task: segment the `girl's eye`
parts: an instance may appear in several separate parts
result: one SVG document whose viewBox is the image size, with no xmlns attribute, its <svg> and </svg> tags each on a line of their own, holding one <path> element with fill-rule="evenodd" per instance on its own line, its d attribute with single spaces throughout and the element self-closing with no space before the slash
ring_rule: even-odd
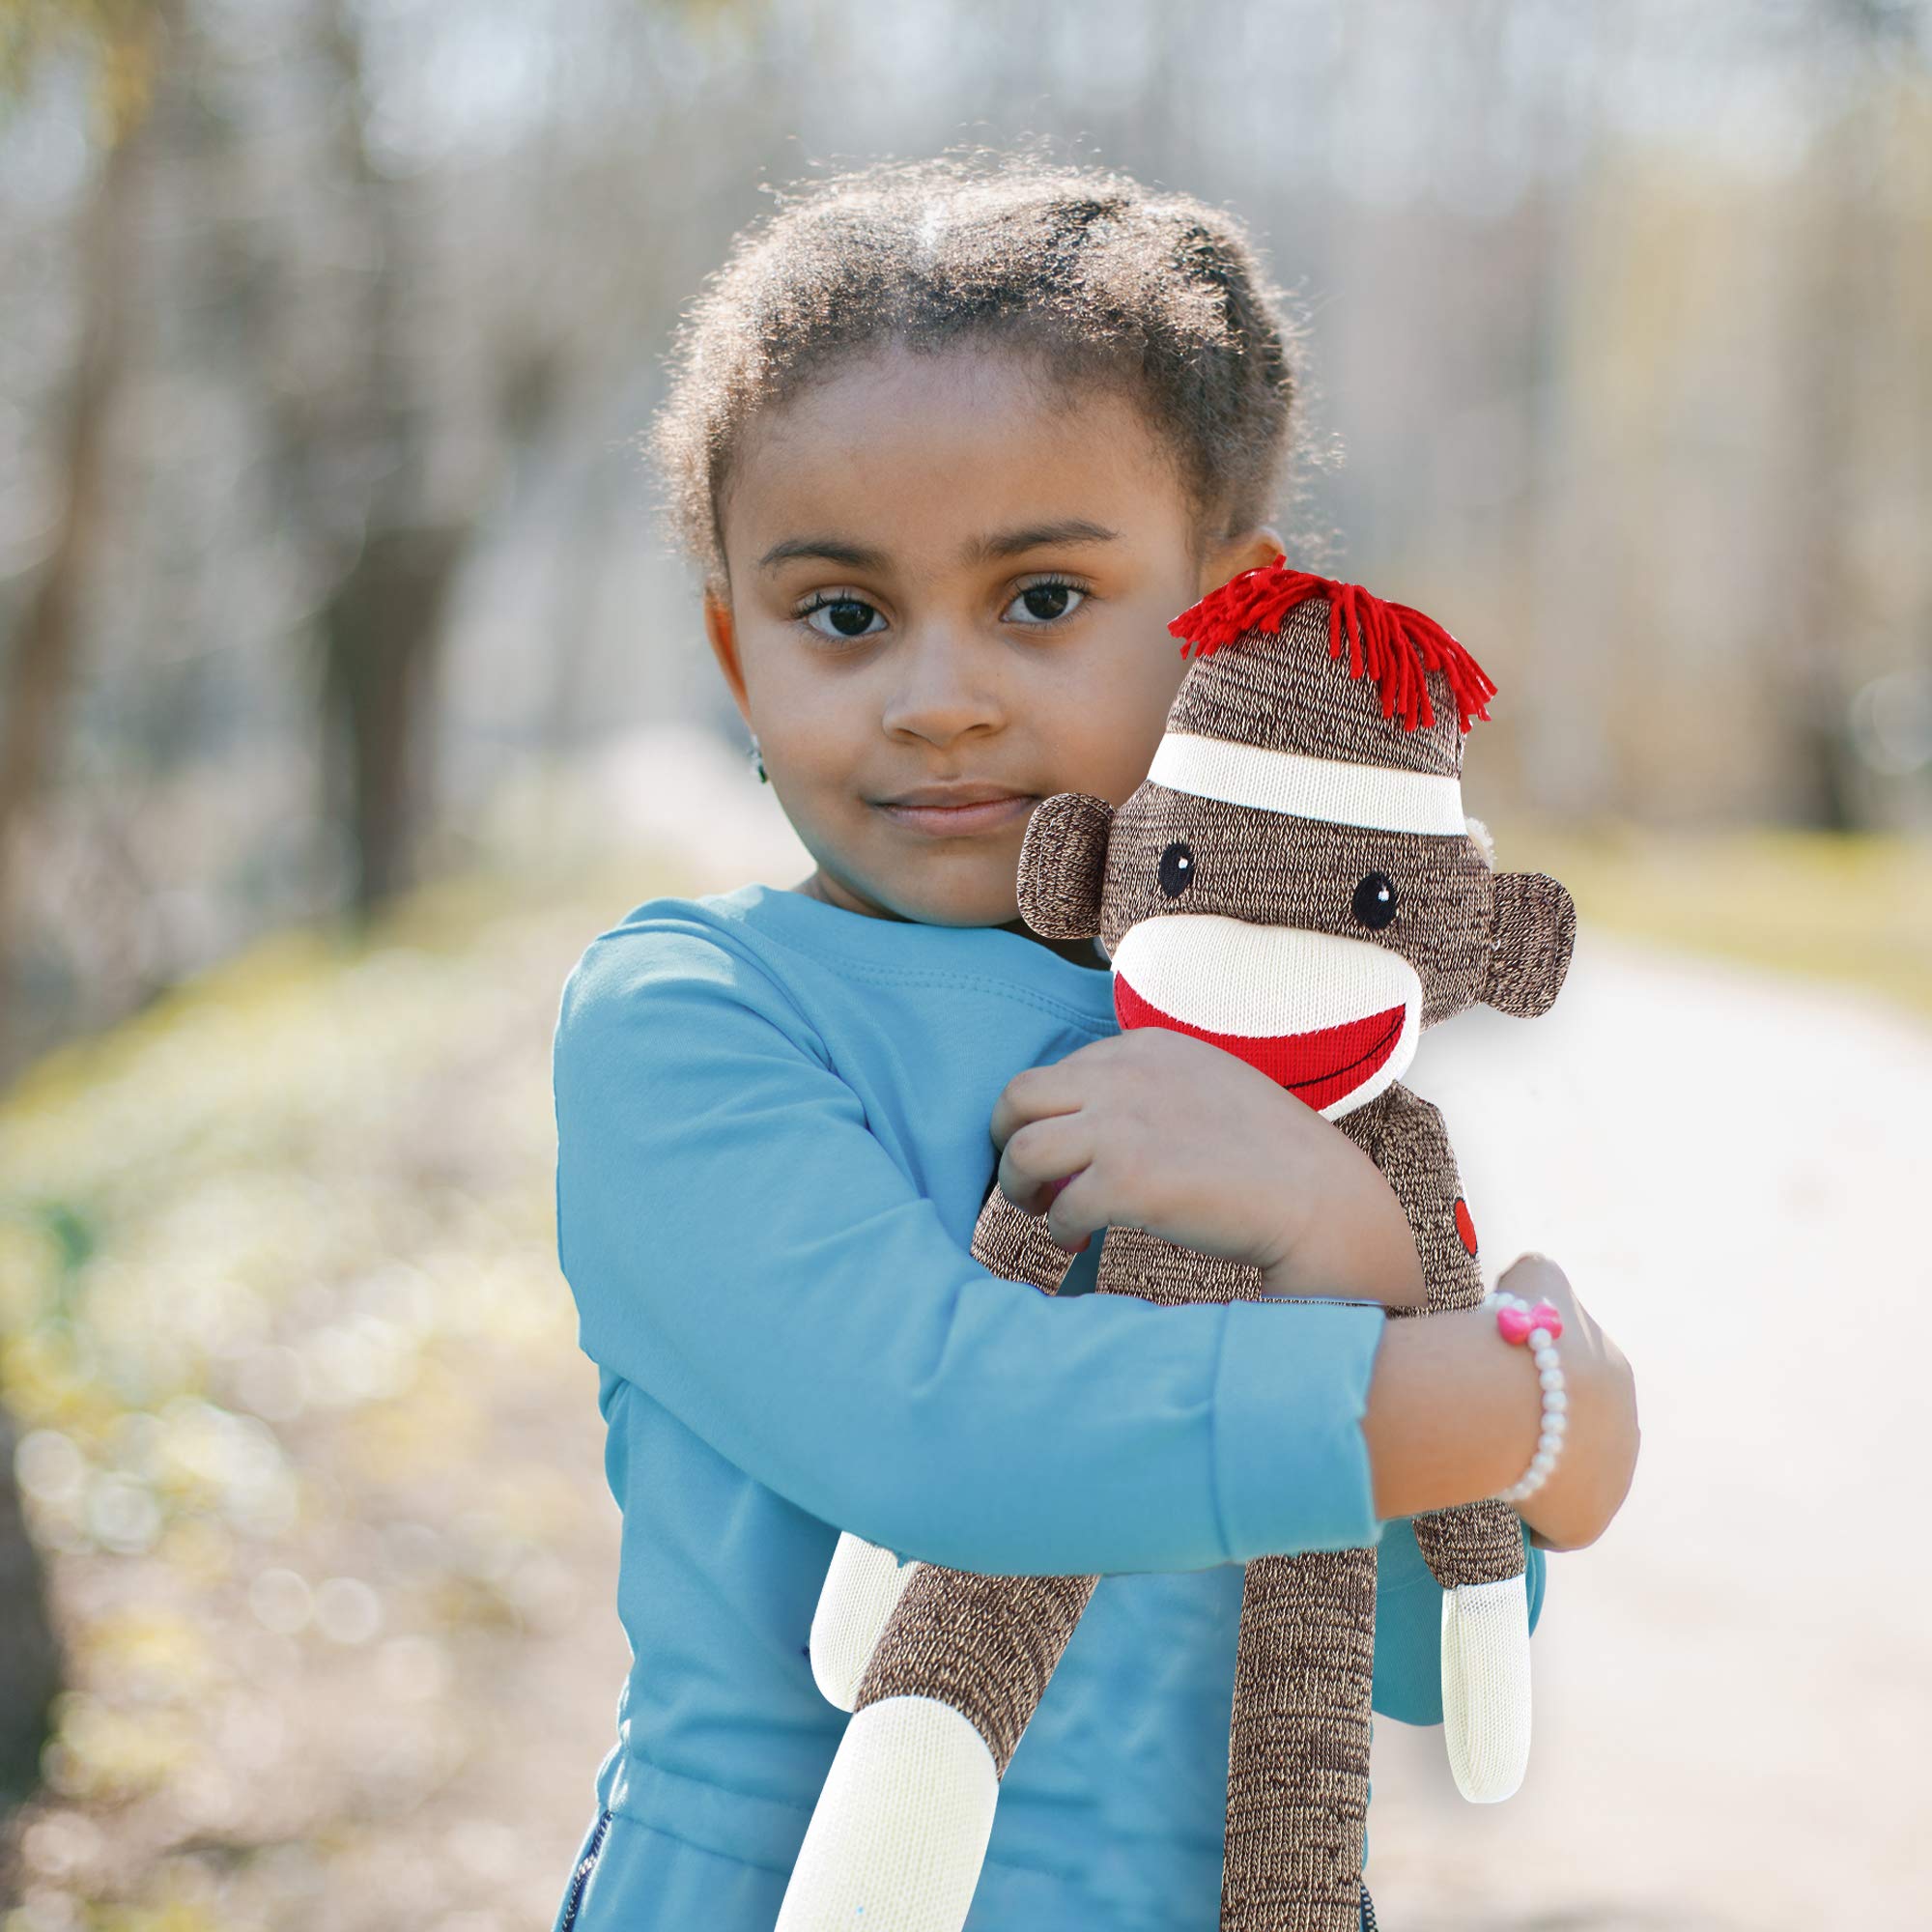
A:
<svg viewBox="0 0 1932 1932">
<path fill-rule="evenodd" d="M 1005 613 L 1008 619 L 1032 627 L 1054 623 L 1079 607 L 1089 594 L 1081 585 L 1057 578 L 1042 581 L 1027 586 L 1018 592 Z"/>
<path fill-rule="evenodd" d="M 846 642 L 872 634 L 875 619 L 883 626 L 882 613 L 865 600 L 843 595 L 823 595 L 799 613 L 810 627 L 822 636 Z"/>
</svg>

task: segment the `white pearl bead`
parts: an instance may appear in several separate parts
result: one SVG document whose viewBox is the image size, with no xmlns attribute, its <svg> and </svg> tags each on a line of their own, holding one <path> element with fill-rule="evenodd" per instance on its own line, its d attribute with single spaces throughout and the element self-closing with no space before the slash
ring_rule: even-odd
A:
<svg viewBox="0 0 1932 1932">
<path fill-rule="evenodd" d="M 1527 1338 L 1527 1342 L 1532 1350 L 1541 1350 L 1548 1348 L 1552 1340 L 1549 1331 L 1546 1328 L 1540 1326 L 1531 1330 Z"/>
<path fill-rule="evenodd" d="M 1548 1454 L 1539 1451 L 1532 1459 L 1530 1466 L 1532 1470 L 1542 1472 L 1546 1474 L 1552 1465 L 1553 1460 Z"/>
<path fill-rule="evenodd" d="M 1559 1366 L 1559 1357 L 1553 1347 L 1542 1346 L 1536 1349 L 1533 1356 L 1536 1366 L 1540 1369 L 1550 1369 Z"/>
<path fill-rule="evenodd" d="M 1551 1434 L 1547 1431 L 1539 1436 L 1538 1449 L 1542 1452 L 1549 1456 L 1552 1462 L 1562 1443 L 1562 1437 L 1558 1435 Z"/>
<path fill-rule="evenodd" d="M 1539 1380 L 1542 1387 L 1547 1390 L 1559 1390 L 1564 1386 L 1560 1369 L 1544 1369 L 1540 1374 Z"/>
<path fill-rule="evenodd" d="M 1559 1412 L 1546 1412 L 1543 1419 L 1543 1427 L 1546 1433 L 1552 1434 L 1560 1437 L 1567 1429 L 1567 1416 Z"/>
<path fill-rule="evenodd" d="M 1561 1388 L 1547 1392 L 1544 1406 L 1548 1409 L 1561 1412 L 1567 1410 L 1567 1394 Z"/>
</svg>

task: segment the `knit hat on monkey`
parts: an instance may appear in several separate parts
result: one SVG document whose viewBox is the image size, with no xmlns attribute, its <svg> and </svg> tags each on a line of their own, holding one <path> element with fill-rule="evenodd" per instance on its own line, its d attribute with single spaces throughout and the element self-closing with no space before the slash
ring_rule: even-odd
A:
<svg viewBox="0 0 1932 1932">
<path fill-rule="evenodd" d="M 1496 688 L 1464 648 L 1433 618 L 1351 585 L 1292 569 L 1282 557 L 1232 580 L 1169 624 L 1196 659 L 1174 702 L 1146 783 L 1112 823 L 1103 899 L 1121 1026 L 1159 1024 L 1204 1038 L 1254 1064 L 1331 1120 L 1376 1098 L 1409 1065 L 1421 1028 L 1485 999 L 1507 1007 L 1493 981 L 1497 885 L 1486 844 L 1472 837 L 1460 795 L 1463 737 Z"/>
</svg>

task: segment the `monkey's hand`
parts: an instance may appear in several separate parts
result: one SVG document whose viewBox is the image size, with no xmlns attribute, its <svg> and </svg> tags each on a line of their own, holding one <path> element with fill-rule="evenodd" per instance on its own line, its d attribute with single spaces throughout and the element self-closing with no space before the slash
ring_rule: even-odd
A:
<svg viewBox="0 0 1932 1932">
<path fill-rule="evenodd" d="M 1496 1803 L 1511 1797 L 1520 1787 L 1526 1769 L 1531 1732 L 1530 1638 L 1526 1584 L 1521 1575 L 1497 1581 L 1457 1585 L 1444 1592 L 1441 1634 L 1442 1693 L 1446 1745 L 1453 1775 L 1462 1796 L 1473 1803 Z"/>
</svg>

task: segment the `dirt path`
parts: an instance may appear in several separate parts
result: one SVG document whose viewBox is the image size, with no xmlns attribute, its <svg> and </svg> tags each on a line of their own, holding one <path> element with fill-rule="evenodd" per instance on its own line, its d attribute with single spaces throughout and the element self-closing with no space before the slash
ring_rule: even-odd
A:
<svg viewBox="0 0 1932 1932">
<path fill-rule="evenodd" d="M 1509 1804 L 1471 1808 L 1455 1797 L 1435 1732 L 1378 1725 L 1373 1884 L 1393 1926 L 1802 1928 L 1932 1924 L 1924 1741 L 1932 1727 L 1932 1646 L 1923 1608 L 1932 1564 L 1918 1536 L 1922 1364 L 1932 1357 L 1932 1256 L 1918 1225 L 1928 1189 L 1932 1030 L 1881 1003 L 1763 975 L 1646 952 L 1587 932 L 1559 1008 L 1533 1025 L 1472 1014 L 1428 1038 L 1411 1082 L 1445 1109 L 1491 1270 L 1530 1247 L 1556 1257 L 1637 1368 L 1644 1438 L 1639 1473 L 1621 1517 L 1596 1547 L 1552 1558 L 1546 1621 L 1536 1641 L 1536 1737 L 1529 1779 Z"/>
</svg>

